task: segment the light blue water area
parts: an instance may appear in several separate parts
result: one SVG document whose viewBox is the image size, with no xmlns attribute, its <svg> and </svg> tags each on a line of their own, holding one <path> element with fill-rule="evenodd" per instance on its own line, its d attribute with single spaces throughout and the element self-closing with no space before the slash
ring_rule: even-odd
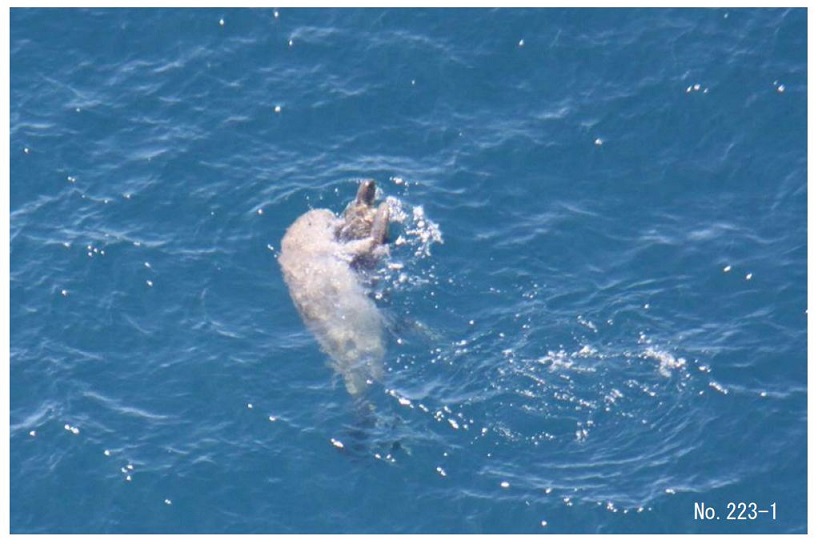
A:
<svg viewBox="0 0 818 544">
<path fill-rule="evenodd" d="M 467 532 L 504 533 L 669 532 L 807 532 L 807 336 L 807 21 L 806 10 L 316 10 L 69 10 L 11 10 L 11 458 L 11 530 L 15 532 Z M 362 281 L 387 323 L 385 376 L 357 400 L 350 396 L 291 302 L 277 259 L 286 227 L 312 207 L 342 212 L 361 178 L 374 178 L 393 211 L 390 257 Z M 729 502 L 752 502 L 768 512 L 752 520 L 727 520 Z M 712 506 L 720 519 L 695 520 L 695 504 Z"/>
</svg>

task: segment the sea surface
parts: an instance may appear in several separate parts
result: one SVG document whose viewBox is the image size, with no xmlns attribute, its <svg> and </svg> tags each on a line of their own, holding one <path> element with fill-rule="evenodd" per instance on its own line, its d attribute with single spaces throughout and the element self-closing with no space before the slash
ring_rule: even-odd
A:
<svg viewBox="0 0 818 544">
<path fill-rule="evenodd" d="M 807 9 L 563 10 L 303 9 L 88 10 L 11 9 L 10 207 L 10 521 L 12 533 L 805 533 L 807 527 Z M 376 179 L 379 199 L 393 207 L 390 257 L 360 278 L 387 323 L 384 379 L 353 399 L 293 306 L 277 260 L 286 227 L 312 207 L 342 212 L 362 178 Z"/>
</svg>

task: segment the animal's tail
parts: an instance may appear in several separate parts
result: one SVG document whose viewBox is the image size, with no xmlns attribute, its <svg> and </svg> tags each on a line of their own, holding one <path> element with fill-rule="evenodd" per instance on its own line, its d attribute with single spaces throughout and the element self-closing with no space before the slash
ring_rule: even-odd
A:
<svg viewBox="0 0 818 544">
<path fill-rule="evenodd" d="M 397 453 L 401 451 L 409 451 L 404 449 L 395 435 L 395 431 L 398 421 L 384 416 L 377 411 L 375 405 L 370 399 L 356 396 L 353 400 L 353 421 L 344 427 L 343 451 L 356 457 L 365 457 L 388 461 L 394 461 Z"/>
</svg>

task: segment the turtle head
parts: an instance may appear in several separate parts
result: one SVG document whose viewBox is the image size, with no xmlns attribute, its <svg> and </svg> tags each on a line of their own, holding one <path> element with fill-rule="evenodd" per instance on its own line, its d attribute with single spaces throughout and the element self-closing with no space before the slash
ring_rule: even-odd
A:
<svg viewBox="0 0 818 544">
<path fill-rule="evenodd" d="M 367 179 L 360 182 L 355 201 L 356 205 L 364 205 L 371 206 L 375 198 L 376 186 L 375 181 L 371 179 Z"/>
</svg>

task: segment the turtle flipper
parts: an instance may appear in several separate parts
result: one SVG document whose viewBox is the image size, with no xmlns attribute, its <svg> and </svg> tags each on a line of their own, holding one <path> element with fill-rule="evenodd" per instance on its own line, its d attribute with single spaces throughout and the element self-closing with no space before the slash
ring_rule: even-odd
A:
<svg viewBox="0 0 818 544">
<path fill-rule="evenodd" d="M 387 242 L 389 221 L 389 208 L 387 203 L 383 202 L 378 206 L 372 226 L 371 235 L 376 244 L 382 244 Z"/>
</svg>

